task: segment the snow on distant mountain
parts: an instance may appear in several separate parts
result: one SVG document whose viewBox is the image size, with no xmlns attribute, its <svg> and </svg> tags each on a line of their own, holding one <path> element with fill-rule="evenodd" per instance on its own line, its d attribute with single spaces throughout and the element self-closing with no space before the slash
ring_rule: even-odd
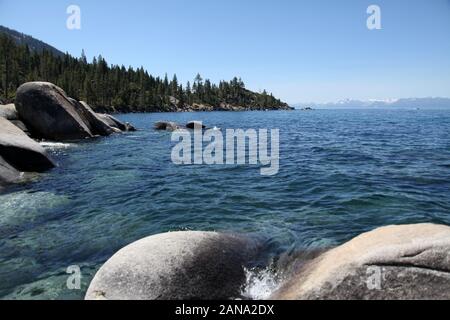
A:
<svg viewBox="0 0 450 320">
<path fill-rule="evenodd" d="M 392 108 L 435 109 L 450 109 L 450 98 L 434 98 L 431 97 L 427 98 L 410 98 L 398 99 L 376 100 L 374 99 L 365 101 L 348 99 L 335 102 L 325 103 L 300 103 L 292 105 L 297 109 L 300 109 L 309 107 L 317 109 L 333 109 L 340 108 L 338 109 L 370 108 Z"/>
</svg>

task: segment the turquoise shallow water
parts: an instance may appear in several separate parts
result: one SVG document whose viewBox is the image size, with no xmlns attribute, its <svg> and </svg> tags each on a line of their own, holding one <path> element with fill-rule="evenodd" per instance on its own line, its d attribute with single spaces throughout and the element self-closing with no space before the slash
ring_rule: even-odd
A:
<svg viewBox="0 0 450 320">
<path fill-rule="evenodd" d="M 425 222 L 450 224 L 450 111 L 321 110 L 312 112 L 266 112 L 171 114 L 136 114 L 119 116 L 124 120 L 132 122 L 141 131 L 67 145 L 47 146 L 60 166 L 29 185 L 16 187 L 7 194 L 0 195 L 0 297 L 10 299 L 81 299 L 90 280 L 101 264 L 122 247 L 140 238 L 167 231 L 182 230 L 209 230 L 241 232 L 259 237 L 266 242 L 268 256 L 276 256 L 285 251 L 337 245 L 361 233 L 383 225 Z M 194 119 L 222 128 L 279 128 L 281 137 L 280 153 L 281 159 L 279 175 L 271 177 L 261 176 L 257 166 L 176 166 L 170 160 L 172 144 L 169 133 L 152 131 L 153 124 L 161 119 L 183 123 Z M 82 272 L 82 290 L 71 291 L 66 288 L 66 267 L 80 264 Z"/>
</svg>

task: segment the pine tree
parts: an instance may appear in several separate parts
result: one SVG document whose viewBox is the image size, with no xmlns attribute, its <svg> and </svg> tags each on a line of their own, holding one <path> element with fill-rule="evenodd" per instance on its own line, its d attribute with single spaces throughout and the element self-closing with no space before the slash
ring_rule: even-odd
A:
<svg viewBox="0 0 450 320">
<path fill-rule="evenodd" d="M 176 97 L 178 93 L 178 80 L 176 74 L 174 74 L 173 79 L 170 85 L 171 92 L 169 93 L 173 96 Z"/>
</svg>

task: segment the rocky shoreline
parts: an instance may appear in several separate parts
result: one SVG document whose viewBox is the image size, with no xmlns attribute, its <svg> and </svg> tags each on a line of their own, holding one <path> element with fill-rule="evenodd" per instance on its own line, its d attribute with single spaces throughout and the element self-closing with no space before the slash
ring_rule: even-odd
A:
<svg viewBox="0 0 450 320">
<path fill-rule="evenodd" d="M 178 101 L 174 98 L 173 102 L 169 112 L 202 112 L 225 111 L 231 112 L 248 111 L 291 111 L 295 109 L 286 104 L 278 106 L 272 107 L 261 107 L 257 106 L 251 107 L 247 107 L 239 105 L 234 105 L 225 103 L 221 103 L 217 106 L 210 105 L 204 104 L 199 104 L 195 103 L 191 105 L 187 104 L 181 107 L 178 105 Z"/>
<path fill-rule="evenodd" d="M 130 124 L 121 122 L 108 114 L 96 114 L 87 103 L 70 98 L 62 89 L 50 83 L 42 82 L 30 82 L 22 85 L 17 91 L 15 103 L 7 105 L 0 105 L 0 191 L 9 185 L 23 182 L 27 173 L 35 172 L 40 173 L 52 169 L 57 165 L 38 142 L 42 141 L 63 142 L 90 139 L 101 136 L 108 136 L 112 134 L 137 130 Z"/>
<path fill-rule="evenodd" d="M 68 97 L 64 90 L 51 83 L 45 82 L 30 82 L 24 84 L 17 89 L 16 98 L 13 104 L 0 105 L 0 192 L 8 185 L 25 182 L 26 173 L 43 172 L 57 165 L 38 143 L 42 141 L 60 142 L 82 140 L 124 132 L 136 130 L 130 123 L 123 123 L 109 114 L 95 112 L 87 103 Z M 223 103 L 217 106 L 213 106 L 205 104 L 182 104 L 173 96 L 170 100 L 172 107 L 160 111 L 166 112 L 255 111 L 292 110 L 287 104 L 269 108 L 255 107 L 248 107 Z M 98 109 L 111 113 L 118 113 L 122 111 L 120 108 L 110 107 Z M 164 129 L 171 130 L 170 126 Z M 159 123 L 162 127 L 167 125 Z"/>
<path fill-rule="evenodd" d="M 56 166 L 53 160 L 38 143 L 42 141 L 61 142 L 82 140 L 124 132 L 136 130 L 130 123 L 123 123 L 109 114 L 119 113 L 125 110 L 113 107 L 96 108 L 104 113 L 96 112 L 85 102 L 70 98 L 62 89 L 51 83 L 45 82 L 30 82 L 24 84 L 17 89 L 16 98 L 13 104 L 0 105 L 0 191 L 5 189 L 7 185 L 24 182 L 27 172 L 43 172 Z M 294 110 L 286 104 L 275 107 L 248 107 L 223 103 L 217 106 L 213 106 L 205 104 L 181 104 L 176 98 L 170 97 L 171 107 L 161 110 L 161 112 L 200 112 L 223 111 L 261 111 Z M 174 124 L 174 128 L 170 128 L 171 124 L 159 123 L 154 127 L 159 130 L 164 129 L 173 130 L 178 126 Z M 165 127 L 158 128 L 158 125 Z"/>
<path fill-rule="evenodd" d="M 296 109 L 286 104 L 284 104 L 277 106 L 272 107 L 252 106 L 247 106 L 232 104 L 225 103 L 223 102 L 217 105 L 217 106 L 206 104 L 193 103 L 192 105 L 186 104 L 182 106 L 180 105 L 178 100 L 174 97 L 170 97 L 170 105 L 163 108 L 153 107 L 154 112 L 168 113 L 173 112 L 179 113 L 200 112 L 234 112 L 257 111 L 292 111 Z M 138 113 L 138 111 L 133 111 L 127 108 L 120 107 L 116 106 L 109 106 L 105 107 L 96 107 L 96 111 L 99 112 L 112 114 L 129 113 Z"/>
<path fill-rule="evenodd" d="M 450 299 L 450 227 L 432 224 L 387 226 L 361 235 L 346 243 L 310 259 L 297 259 L 294 264 L 298 266 L 285 274 L 276 291 L 268 298 L 275 300 L 369 300 Z M 245 282 L 245 269 L 258 254 L 262 247 L 254 240 L 244 236 L 211 232 L 174 232 L 152 236 L 138 241 L 122 249 L 102 266 L 92 281 L 86 295 L 86 300 L 192 300 L 239 299 Z"/>
</svg>

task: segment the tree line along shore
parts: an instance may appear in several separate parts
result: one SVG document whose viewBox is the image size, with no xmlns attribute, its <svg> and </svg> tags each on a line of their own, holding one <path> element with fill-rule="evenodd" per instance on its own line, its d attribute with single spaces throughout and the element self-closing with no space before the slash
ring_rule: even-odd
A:
<svg viewBox="0 0 450 320">
<path fill-rule="evenodd" d="M 230 81 L 222 81 L 217 85 L 198 74 L 192 82 L 181 84 L 175 75 L 170 79 L 166 74 L 164 78 L 152 76 L 143 67 L 135 68 L 116 65 L 109 65 L 102 56 L 95 57 L 92 62 L 88 62 L 84 50 L 79 58 L 53 50 L 46 46 L 38 50 L 35 46 L 29 46 L 30 40 L 18 42 L 8 34 L 0 33 L 0 102 L 6 104 L 14 101 L 17 88 L 24 83 L 34 81 L 41 81 L 50 82 L 64 89 L 70 97 L 87 102 L 95 111 L 112 113 L 153 112 L 228 111 L 259 110 L 288 110 L 292 109 L 289 105 L 265 91 L 258 93 L 246 89 L 244 82 L 239 78 L 235 77 Z"/>
</svg>

